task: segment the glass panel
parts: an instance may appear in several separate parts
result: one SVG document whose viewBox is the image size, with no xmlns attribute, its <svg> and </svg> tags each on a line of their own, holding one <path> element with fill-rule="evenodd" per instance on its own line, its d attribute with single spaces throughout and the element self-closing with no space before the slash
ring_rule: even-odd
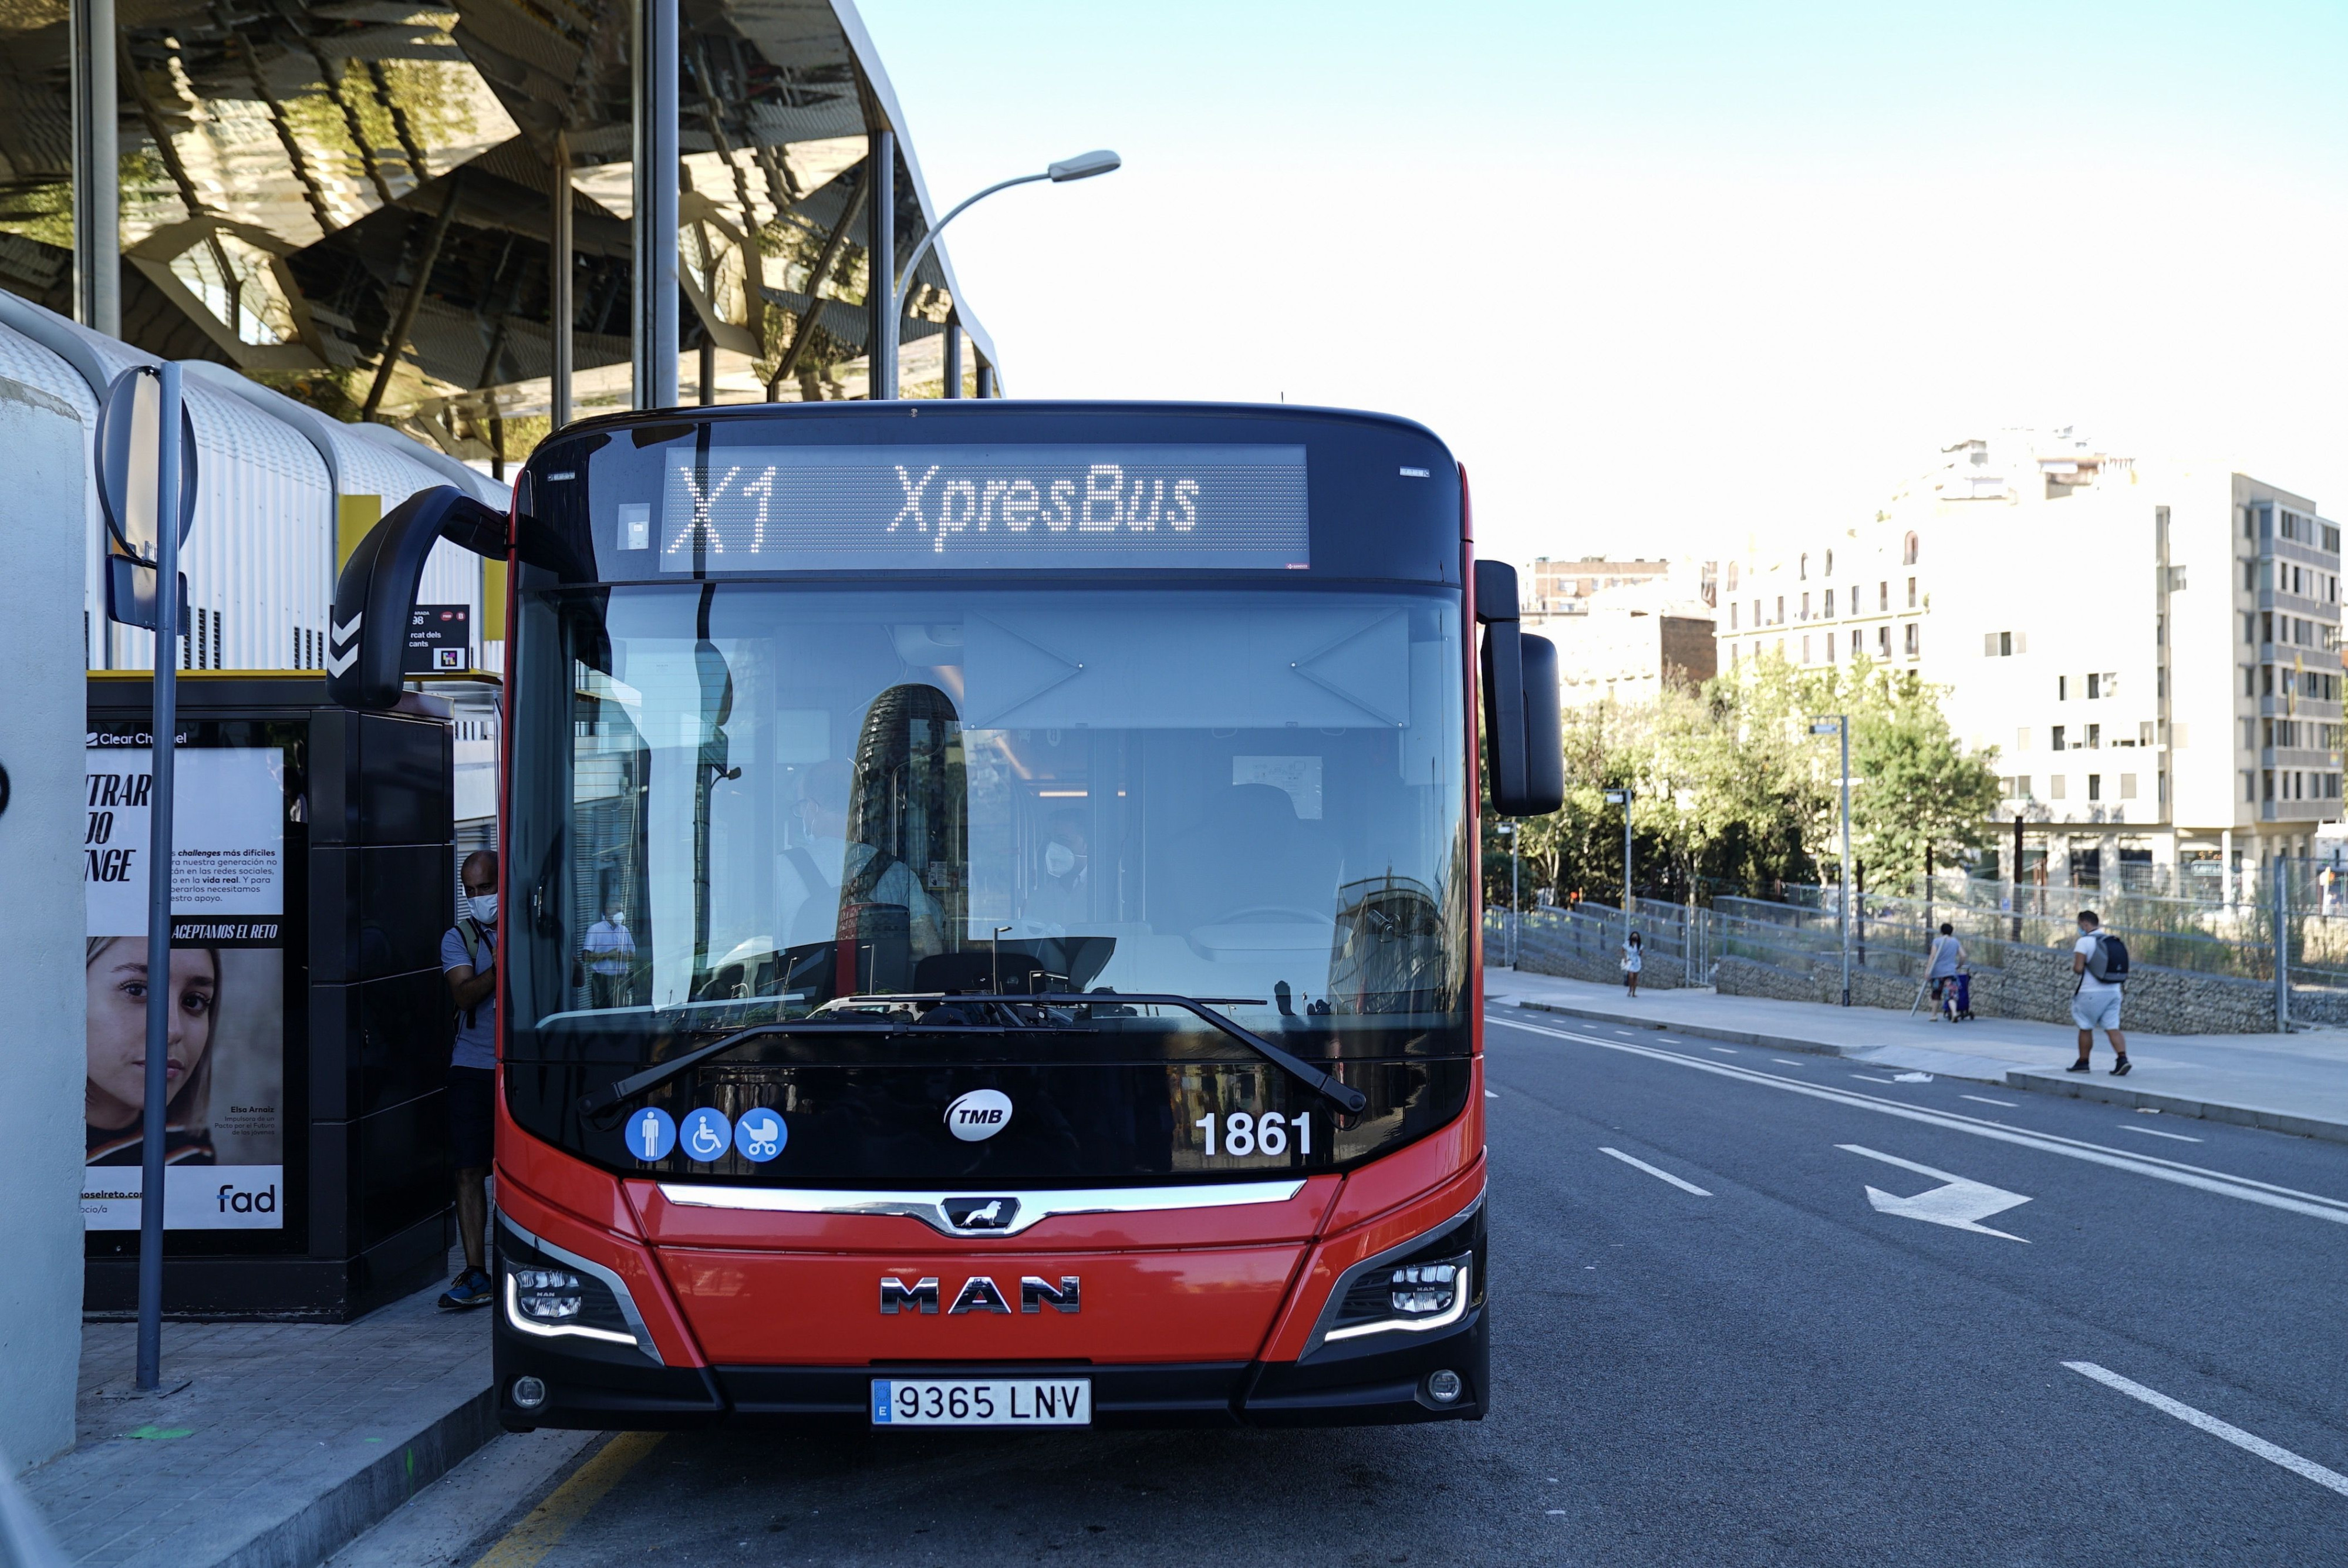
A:
<svg viewBox="0 0 2348 1568">
<path fill-rule="evenodd" d="M 532 958 L 515 975 L 516 1015 L 545 1030 L 605 1033 L 625 1015 L 659 1032 L 794 1017 L 848 995 L 1097 989 L 1251 999 L 1254 1026 L 1330 1029 L 1371 1014 L 1388 1027 L 1460 1007 L 1467 964 L 1461 646 L 1457 601 L 1411 593 L 849 591 L 734 583 L 612 588 L 538 595 L 525 618 L 524 705 L 562 667 L 569 685 L 567 737 L 544 727 L 520 735 L 517 799 L 545 802 L 518 815 L 516 882 L 530 877 Z M 531 845 L 532 821 L 568 819 L 560 841 Z"/>
</svg>

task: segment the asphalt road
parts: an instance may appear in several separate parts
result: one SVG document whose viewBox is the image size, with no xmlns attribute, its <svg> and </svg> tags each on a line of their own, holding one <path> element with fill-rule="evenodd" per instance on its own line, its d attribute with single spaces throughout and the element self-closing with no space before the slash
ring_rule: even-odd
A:
<svg viewBox="0 0 2348 1568">
<path fill-rule="evenodd" d="M 490 1558 L 572 1568 L 651 1563 L 2348 1563 L 2348 1147 L 1961 1082 L 1899 1082 L 1884 1068 L 1496 1009 L 1488 1035 L 1496 1408 L 1484 1423 L 1298 1433 L 889 1434 L 845 1439 L 712 1434 L 619 1439 Z"/>
</svg>

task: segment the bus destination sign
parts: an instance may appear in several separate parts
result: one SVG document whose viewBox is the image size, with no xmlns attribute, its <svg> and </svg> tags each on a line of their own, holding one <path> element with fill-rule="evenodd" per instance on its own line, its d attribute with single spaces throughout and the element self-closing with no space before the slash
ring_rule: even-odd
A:
<svg viewBox="0 0 2348 1568">
<path fill-rule="evenodd" d="M 657 520 L 647 505 L 621 506 L 615 542 L 621 551 L 656 550 L 660 571 L 711 573 L 824 570 L 1095 570 L 1106 568 L 1302 569 L 1309 563 L 1306 459 L 1302 445 L 969 446 L 926 447 L 783 447 L 672 450 Z"/>
</svg>

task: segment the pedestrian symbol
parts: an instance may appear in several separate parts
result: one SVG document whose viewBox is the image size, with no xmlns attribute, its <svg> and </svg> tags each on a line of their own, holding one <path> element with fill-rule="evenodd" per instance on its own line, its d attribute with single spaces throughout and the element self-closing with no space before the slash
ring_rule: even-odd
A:
<svg viewBox="0 0 2348 1568">
<path fill-rule="evenodd" d="M 681 1124 L 680 1140 L 688 1158 L 695 1162 L 707 1163 L 723 1157 L 733 1142 L 733 1128 L 722 1111 L 704 1107 L 690 1111 Z"/>
<path fill-rule="evenodd" d="M 674 1119 L 665 1112 L 655 1108 L 646 1108 L 630 1117 L 623 1138 L 631 1152 L 643 1161 L 651 1162 L 665 1159 L 675 1147 L 677 1131 Z"/>
<path fill-rule="evenodd" d="M 768 1109 L 757 1108 L 744 1113 L 735 1124 L 734 1133 L 736 1148 L 750 1161 L 760 1163 L 775 1159 L 788 1140 L 788 1126 L 778 1113 Z"/>
</svg>

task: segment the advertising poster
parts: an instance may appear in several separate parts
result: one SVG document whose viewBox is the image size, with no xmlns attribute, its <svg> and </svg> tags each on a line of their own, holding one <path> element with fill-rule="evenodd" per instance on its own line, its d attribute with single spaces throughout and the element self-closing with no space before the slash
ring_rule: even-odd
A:
<svg viewBox="0 0 2348 1568">
<path fill-rule="evenodd" d="M 283 1226 L 284 754 L 283 748 L 180 746 L 177 757 L 165 1225 L 173 1230 L 280 1229 Z M 89 1230 L 135 1230 L 139 1226 L 148 989 L 149 810 L 153 756 L 145 738 L 91 732 L 88 738 L 85 852 L 88 1008 L 84 1218 Z"/>
</svg>

